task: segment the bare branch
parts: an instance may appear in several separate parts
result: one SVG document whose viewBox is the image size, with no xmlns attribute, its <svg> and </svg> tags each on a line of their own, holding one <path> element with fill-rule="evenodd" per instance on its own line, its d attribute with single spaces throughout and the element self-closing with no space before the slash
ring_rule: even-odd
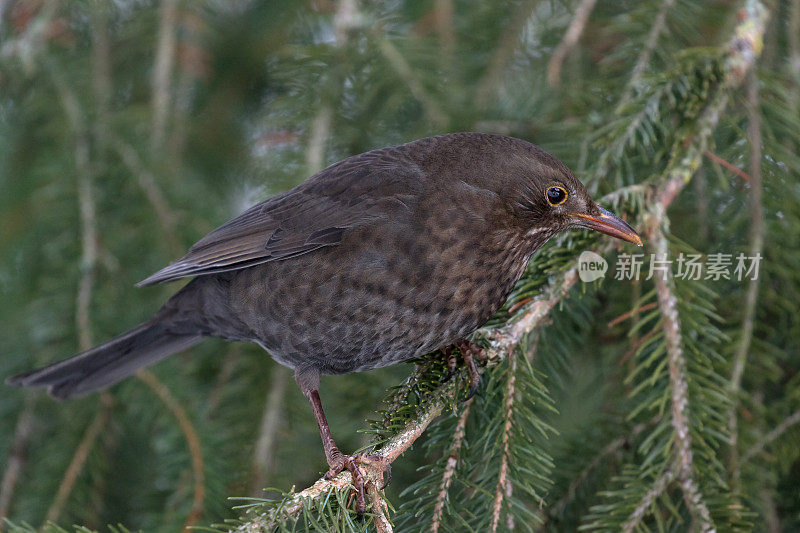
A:
<svg viewBox="0 0 800 533">
<path fill-rule="evenodd" d="M 33 433 L 35 420 L 34 415 L 35 402 L 33 394 L 28 394 L 25 399 L 24 406 L 18 417 L 10 450 L 7 461 L 7 465 L 0 484 L 0 533 L 4 530 L 7 523 L 3 518 L 8 517 L 10 510 L 14 492 L 21 473 L 26 462 L 26 451 L 29 440 Z"/>
<path fill-rule="evenodd" d="M 310 126 L 310 131 L 308 145 L 306 152 L 306 164 L 308 172 L 314 174 L 323 168 L 324 164 L 325 148 L 325 144 L 329 135 L 333 116 L 333 111 L 330 105 L 325 102 L 320 108 L 312 120 Z"/>
<path fill-rule="evenodd" d="M 55 64 L 49 64 L 48 69 L 71 128 L 75 147 L 75 158 L 81 231 L 81 275 L 76 302 L 76 323 L 80 349 L 86 350 L 92 347 L 92 336 L 90 314 L 90 307 L 98 258 L 97 247 L 97 226 L 92 188 L 93 170 L 90 159 L 89 130 L 83 118 L 80 103 L 76 94 Z M 53 502 L 47 512 L 46 521 L 57 521 L 92 448 L 98 436 L 110 419 L 112 402 L 109 393 L 101 395 L 102 405 L 92 421 L 87 428 L 66 470 Z"/>
<path fill-rule="evenodd" d="M 397 73 L 400 78 L 406 85 L 414 98 L 419 101 L 429 119 L 438 127 L 444 127 L 447 123 L 447 117 L 440 109 L 438 104 L 434 99 L 426 90 L 421 82 L 399 50 L 386 38 L 380 38 L 378 44 L 380 51 Z"/>
<path fill-rule="evenodd" d="M 171 85 L 176 53 L 176 28 L 178 21 L 178 6 L 179 0 L 162 0 L 159 12 L 159 27 L 155 61 L 152 80 L 152 108 L 153 118 L 151 144 L 151 148 L 154 153 L 161 151 L 166 137 L 167 120 L 170 114 L 171 96 Z"/>
<path fill-rule="evenodd" d="M 640 423 L 633 427 L 629 434 L 618 438 L 612 441 L 603 448 L 587 465 L 570 484 L 564 497 L 553 505 L 553 515 L 560 515 L 566 507 L 575 497 L 578 487 L 585 482 L 592 470 L 598 467 L 605 458 L 617 452 L 634 438 L 661 419 L 660 417 L 655 417 L 646 423 Z"/>
<path fill-rule="evenodd" d="M 762 197 L 761 146 L 762 142 L 758 87 L 758 78 L 752 69 L 748 78 L 748 135 L 750 146 L 750 192 L 749 196 L 750 218 L 749 255 L 754 258 L 759 257 L 763 249 L 765 234 Z M 730 451 L 730 472 L 733 488 L 737 488 L 740 475 L 740 465 L 738 459 L 738 426 L 737 407 L 742 378 L 753 335 L 759 284 L 759 278 L 750 279 L 745 299 L 740 340 L 734 355 L 730 387 L 731 404 L 729 413 L 729 429 L 731 438 Z"/>
<path fill-rule="evenodd" d="M 445 68 L 452 67 L 456 45 L 456 37 L 453 22 L 454 8 L 454 4 L 453 0 L 434 0 L 434 13 L 436 26 L 442 50 L 441 58 Z"/>
<path fill-rule="evenodd" d="M 742 463 L 746 463 L 759 453 L 765 449 L 765 447 L 780 437 L 783 433 L 796 424 L 800 423 L 800 410 L 797 410 L 785 419 L 777 426 L 751 447 L 742 457 Z"/>
<path fill-rule="evenodd" d="M 687 376 L 677 298 L 675 294 L 674 282 L 671 271 L 667 270 L 654 277 L 658 301 L 662 316 L 664 333 L 666 341 L 672 406 L 671 411 L 675 451 L 675 469 L 682 488 L 685 502 L 694 520 L 698 522 L 701 531 L 706 532 L 714 531 L 714 526 L 708 508 L 696 483 L 693 471 L 693 455 L 690 430 L 689 413 L 689 396 Z M 655 256 L 661 258 L 668 258 L 668 242 L 661 228 L 664 215 L 664 210 L 658 210 L 652 223 L 650 237 Z"/>
<path fill-rule="evenodd" d="M 596 3 L 596 0 L 582 0 L 578 6 L 574 16 L 562 40 L 557 47 L 552 56 L 547 69 L 547 81 L 550 86 L 556 87 L 560 86 L 560 78 L 562 65 L 566 57 L 577 44 L 582 34 Z"/>
<path fill-rule="evenodd" d="M 177 235 L 177 227 L 178 217 L 169 204 L 155 177 L 145 166 L 135 149 L 119 137 L 113 136 L 110 140 L 112 146 L 136 180 L 137 185 L 141 188 L 152 207 L 161 226 L 170 252 L 173 256 L 178 256 L 183 248 Z"/>
<path fill-rule="evenodd" d="M 159 398 L 177 420 L 187 442 L 191 456 L 194 481 L 194 493 L 192 507 L 184 525 L 183 530 L 188 529 L 196 524 L 202 515 L 205 495 L 204 464 L 202 448 L 199 437 L 195 428 L 184 409 L 172 394 L 168 387 L 158 380 L 153 373 L 145 369 L 140 369 L 136 374 Z"/>
<path fill-rule="evenodd" d="M 250 492 L 253 496 L 259 496 L 265 487 L 268 474 L 274 459 L 274 451 L 283 408 L 283 402 L 288 382 L 291 377 L 289 371 L 281 365 L 274 365 L 272 376 L 261 421 L 258 439 L 257 439 L 253 456 L 252 472 L 254 473 Z"/>
<path fill-rule="evenodd" d="M 306 152 L 306 165 L 309 173 L 314 174 L 323 168 L 325 157 L 325 144 L 330 133 L 334 114 L 331 102 L 323 101 L 320 107 L 311 122 L 308 145 Z M 334 29 L 334 46 L 339 49 L 346 45 L 348 38 L 348 31 L 355 26 L 357 17 L 357 0 L 341 0 L 337 5 L 337 9 L 333 19 Z"/>
<path fill-rule="evenodd" d="M 632 72 L 630 80 L 627 85 L 624 93 L 620 100 L 620 106 L 625 105 L 629 100 L 635 88 L 640 82 L 661 34 L 665 30 L 667 13 L 673 6 L 676 0 L 664 0 L 650 30 L 644 49 L 640 55 Z"/>
<path fill-rule="evenodd" d="M 110 419 L 112 411 L 110 401 L 105 401 L 86 430 L 77 448 L 60 484 L 53 502 L 47 512 L 45 521 L 55 523 L 60 515 L 94 444 L 101 432 L 105 427 Z M 111 399 L 107 394 L 106 399 Z"/>
<path fill-rule="evenodd" d="M 514 54 L 520 45 L 520 35 L 528 22 L 534 9 L 538 3 L 536 0 L 527 0 L 520 3 L 515 10 L 514 16 L 510 23 L 503 33 L 487 66 L 486 71 L 475 93 L 476 106 L 480 108 L 484 107 L 503 80 L 503 71 L 514 56 Z"/>
</svg>

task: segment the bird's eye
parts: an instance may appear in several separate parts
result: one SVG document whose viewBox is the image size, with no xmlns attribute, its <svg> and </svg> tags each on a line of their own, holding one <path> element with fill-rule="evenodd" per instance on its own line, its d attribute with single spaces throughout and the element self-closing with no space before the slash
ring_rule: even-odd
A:
<svg viewBox="0 0 800 533">
<path fill-rule="evenodd" d="M 564 188 L 556 186 L 552 186 L 547 188 L 546 193 L 547 201 L 553 206 L 557 206 L 563 204 L 567 200 L 568 194 Z"/>
</svg>

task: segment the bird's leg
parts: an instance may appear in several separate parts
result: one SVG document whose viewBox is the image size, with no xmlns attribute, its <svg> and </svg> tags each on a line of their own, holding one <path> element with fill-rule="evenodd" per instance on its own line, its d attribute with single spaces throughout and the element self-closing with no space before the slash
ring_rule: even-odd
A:
<svg viewBox="0 0 800 533">
<path fill-rule="evenodd" d="M 331 479 L 344 470 L 350 472 L 356 493 L 356 511 L 360 515 L 366 511 L 365 479 L 359 465 L 370 467 L 378 467 L 387 473 L 387 478 L 381 490 L 391 481 L 391 464 L 382 457 L 374 455 L 361 453 L 352 455 L 346 455 L 340 452 L 333 439 L 322 406 L 318 391 L 315 389 L 304 392 L 309 401 L 317 421 L 327 462 L 330 468 L 324 475 L 325 479 Z"/>
<path fill-rule="evenodd" d="M 485 353 L 483 348 L 477 344 L 467 340 L 461 340 L 454 343 L 461 353 L 469 373 L 469 394 L 465 400 L 472 398 L 480 386 L 481 378 L 477 368 L 476 359 L 485 360 Z M 448 357 L 448 367 L 453 371 L 455 365 L 455 361 L 450 350 L 445 352 Z"/>
<path fill-rule="evenodd" d="M 448 379 L 454 374 L 457 369 L 457 360 L 454 354 L 453 347 L 458 348 L 463 357 L 464 363 L 467 367 L 469 375 L 469 393 L 465 400 L 472 398 L 480 386 L 481 378 L 477 368 L 476 359 L 483 361 L 486 357 L 484 349 L 479 345 L 467 340 L 456 341 L 452 346 L 445 347 L 442 351 L 447 359 Z"/>
</svg>

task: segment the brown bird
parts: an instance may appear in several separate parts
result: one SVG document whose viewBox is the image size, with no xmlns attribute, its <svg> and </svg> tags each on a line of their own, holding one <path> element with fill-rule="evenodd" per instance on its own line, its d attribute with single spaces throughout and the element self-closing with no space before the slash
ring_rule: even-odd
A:
<svg viewBox="0 0 800 533">
<path fill-rule="evenodd" d="M 77 356 L 7 380 L 12 385 L 45 387 L 51 396 L 61 399 L 79 396 L 112 385 L 143 367 L 210 337 L 259 343 L 277 362 L 294 369 L 296 381 L 311 404 L 318 423 L 331 477 L 347 468 L 357 489 L 357 510 L 366 508 L 360 466 L 375 460 L 367 455 L 343 455 L 334 444 L 318 395 L 319 376 L 363 371 L 398 363 L 456 343 L 487 321 L 503 304 L 534 252 L 556 233 L 572 227 L 586 227 L 641 245 L 640 238 L 628 224 L 596 204 L 565 164 L 537 146 L 515 138 L 476 133 L 454 133 L 351 156 L 323 170 L 295 188 L 264 201 L 202 238 L 184 257 L 138 284 L 144 286 L 190 277 L 194 278 L 173 296 L 152 319 L 122 335 Z M 476 387 L 477 375 L 468 345 L 462 345 Z"/>
</svg>

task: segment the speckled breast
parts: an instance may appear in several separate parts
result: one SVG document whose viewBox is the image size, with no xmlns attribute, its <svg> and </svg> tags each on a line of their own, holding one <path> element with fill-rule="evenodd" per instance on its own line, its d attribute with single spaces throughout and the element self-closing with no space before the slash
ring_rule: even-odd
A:
<svg viewBox="0 0 800 533">
<path fill-rule="evenodd" d="M 444 228 L 427 225 L 374 225 L 357 228 L 339 245 L 294 258 L 290 261 L 277 261 L 241 271 L 231 282 L 239 287 L 231 292 L 240 295 L 239 300 L 231 303 L 240 319 L 253 331 L 253 340 L 265 347 L 278 362 L 292 368 L 313 367 L 323 374 L 347 373 L 385 366 L 416 357 L 450 344 L 475 330 L 497 311 L 522 273 L 531 254 L 523 242 L 508 236 L 472 231 L 456 223 Z"/>
</svg>

